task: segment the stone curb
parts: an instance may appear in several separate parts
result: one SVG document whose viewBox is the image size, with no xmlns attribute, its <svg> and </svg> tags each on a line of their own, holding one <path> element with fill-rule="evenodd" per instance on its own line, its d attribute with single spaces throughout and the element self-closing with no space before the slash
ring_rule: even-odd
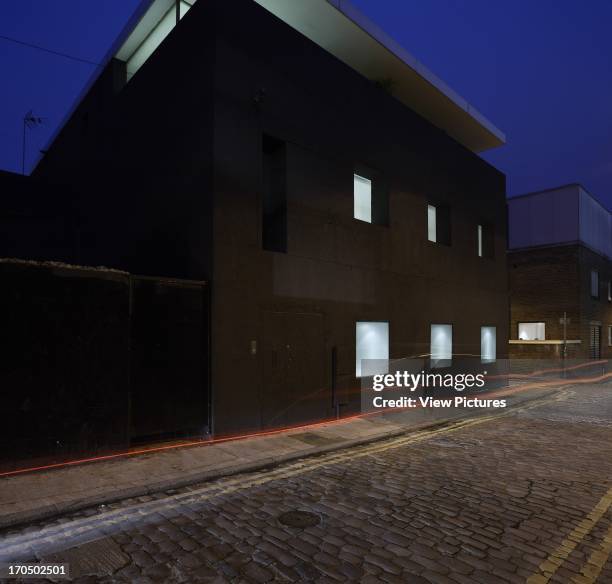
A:
<svg viewBox="0 0 612 584">
<path fill-rule="evenodd" d="M 25 526 L 32 523 L 57 517 L 69 513 L 73 513 L 88 508 L 136 497 L 150 495 L 172 489 L 182 488 L 198 483 L 211 481 L 239 474 L 259 471 L 297 460 L 316 456 L 414 433 L 420 431 L 445 426 L 451 423 L 490 414 L 490 409 L 475 414 L 460 416 L 416 424 L 410 427 L 385 431 L 363 438 L 348 439 L 329 445 L 311 448 L 307 450 L 274 457 L 265 458 L 252 462 L 245 462 L 217 469 L 197 472 L 186 476 L 174 477 L 148 484 L 119 488 L 110 492 L 88 497 L 80 497 L 68 502 L 62 502 L 0 516 L 0 530 Z M 532 398 L 522 400 L 505 410 L 511 411 L 531 402 L 547 397 L 559 389 L 551 389 Z M 60 468 L 51 472 L 61 472 Z M 564 386 L 565 390 L 571 386 Z"/>
</svg>

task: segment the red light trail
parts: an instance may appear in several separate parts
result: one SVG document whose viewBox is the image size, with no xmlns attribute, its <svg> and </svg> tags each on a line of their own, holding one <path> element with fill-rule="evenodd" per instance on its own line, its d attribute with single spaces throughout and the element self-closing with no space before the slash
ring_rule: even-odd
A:
<svg viewBox="0 0 612 584">
<path fill-rule="evenodd" d="M 299 430 L 311 429 L 328 425 L 337 425 L 346 423 L 352 420 L 394 412 L 400 412 L 409 409 L 419 409 L 420 405 L 415 408 L 391 408 L 381 409 L 371 412 L 355 414 L 337 419 L 331 418 L 314 422 L 285 427 L 205 440 L 197 440 L 175 444 L 125 451 L 109 454 L 19 469 L 10 471 L 0 472 L 0 478 L 13 476 L 40 471 L 45 471 L 90 463 L 106 461 L 196 446 L 205 446 L 236 441 L 251 438 L 271 436 Z M 579 385 L 589 383 L 598 383 L 612 378 L 612 373 L 607 373 L 599 376 L 578 378 L 563 380 L 557 379 L 524 384 L 511 388 L 502 389 L 494 391 L 483 392 L 479 397 L 487 398 L 513 395 L 529 390 L 557 386 Z M 589 365 L 605 363 L 607 361 L 599 361 L 573 367 L 575 369 Z M 529 377 L 542 372 L 535 372 L 524 376 Z M 554 369 L 542 371 L 555 371 Z"/>
</svg>

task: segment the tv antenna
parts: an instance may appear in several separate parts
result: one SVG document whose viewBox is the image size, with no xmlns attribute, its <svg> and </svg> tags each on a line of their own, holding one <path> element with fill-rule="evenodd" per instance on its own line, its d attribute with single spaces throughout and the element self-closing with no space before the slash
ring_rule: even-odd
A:
<svg viewBox="0 0 612 584">
<path fill-rule="evenodd" d="M 25 115 L 23 119 L 22 151 L 22 174 L 25 175 L 26 146 L 26 129 L 32 129 L 43 124 L 44 118 L 38 116 L 34 116 L 32 110 L 29 110 Z"/>
</svg>

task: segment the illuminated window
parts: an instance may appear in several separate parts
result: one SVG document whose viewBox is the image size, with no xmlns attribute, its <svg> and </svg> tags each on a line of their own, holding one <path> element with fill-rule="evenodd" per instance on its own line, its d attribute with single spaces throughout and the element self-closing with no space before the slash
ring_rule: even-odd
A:
<svg viewBox="0 0 612 584">
<path fill-rule="evenodd" d="M 608 328 L 608 346 L 612 346 L 612 326 L 609 325 Z"/>
<path fill-rule="evenodd" d="M 591 296 L 594 298 L 599 298 L 599 274 L 597 270 L 591 270 Z"/>
<path fill-rule="evenodd" d="M 476 236 L 477 244 L 477 253 L 478 257 L 489 258 L 494 258 L 494 248 L 493 225 L 486 223 L 477 224 Z"/>
<path fill-rule="evenodd" d="M 361 221 L 373 224 L 386 226 L 389 222 L 389 189 L 388 184 L 383 175 L 378 171 L 360 164 L 354 165 L 353 180 L 354 204 L 354 218 Z"/>
<path fill-rule="evenodd" d="M 607 293 L 608 298 L 608 302 L 611 302 L 612 300 L 612 281 L 608 281 L 608 287 L 607 285 L 608 295 Z"/>
<path fill-rule="evenodd" d="M 375 375 L 374 374 L 388 373 L 389 346 L 389 322 L 356 322 L 356 377 Z"/>
<path fill-rule="evenodd" d="M 518 323 L 518 338 L 521 340 L 545 340 L 545 322 L 530 322 L 526 323 Z"/>
<path fill-rule="evenodd" d="M 450 365 L 452 358 L 452 325 L 446 324 L 431 324 L 430 351 L 431 367 L 444 367 Z"/>
<path fill-rule="evenodd" d="M 436 218 L 437 212 L 436 207 L 432 205 L 428 205 L 428 240 L 432 242 L 437 242 L 437 235 Z"/>
<path fill-rule="evenodd" d="M 484 362 L 496 361 L 496 327 L 490 326 L 483 326 L 481 329 L 481 360 Z"/>
<path fill-rule="evenodd" d="M 354 174 L 354 218 L 363 221 L 371 223 L 372 221 L 372 182 L 370 179 Z"/>
<path fill-rule="evenodd" d="M 154 0 L 117 53 L 116 57 L 127 63 L 127 80 L 129 80 L 147 60 L 177 24 L 178 20 L 182 18 L 197 0 Z"/>
<path fill-rule="evenodd" d="M 427 204 L 427 231 L 428 241 L 446 245 L 451 245 L 451 234 L 450 211 L 449 207 L 445 205 L 435 204 Z"/>
</svg>

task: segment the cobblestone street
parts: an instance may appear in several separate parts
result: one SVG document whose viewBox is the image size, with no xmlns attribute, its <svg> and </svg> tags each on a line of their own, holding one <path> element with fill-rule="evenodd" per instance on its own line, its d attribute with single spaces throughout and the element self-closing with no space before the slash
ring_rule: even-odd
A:
<svg viewBox="0 0 612 584">
<path fill-rule="evenodd" d="M 555 397 L 500 416 L 493 414 L 446 427 L 433 429 L 248 474 L 88 510 L 49 523 L 3 533 L 0 548 L 5 560 L 69 562 L 76 582 L 305 582 L 390 582 L 446 584 L 484 584 L 566 582 L 612 582 L 612 392 L 609 386 L 583 386 L 559 392 Z M 282 514 L 296 510 L 312 513 L 317 525 L 293 528 L 282 522 Z"/>
</svg>

